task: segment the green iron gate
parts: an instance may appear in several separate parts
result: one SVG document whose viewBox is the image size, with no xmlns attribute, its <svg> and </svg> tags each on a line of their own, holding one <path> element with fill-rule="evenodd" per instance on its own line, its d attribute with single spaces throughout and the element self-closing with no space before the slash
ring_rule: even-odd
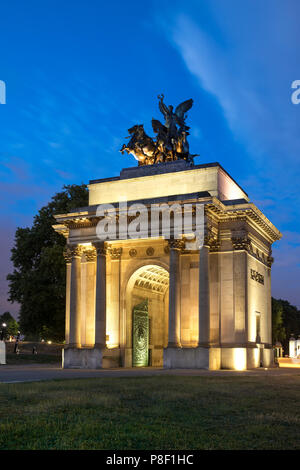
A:
<svg viewBox="0 0 300 470">
<path fill-rule="evenodd" d="M 149 365 L 149 326 L 148 303 L 148 299 L 147 299 L 141 303 L 133 308 L 133 367 L 144 367 Z"/>
</svg>

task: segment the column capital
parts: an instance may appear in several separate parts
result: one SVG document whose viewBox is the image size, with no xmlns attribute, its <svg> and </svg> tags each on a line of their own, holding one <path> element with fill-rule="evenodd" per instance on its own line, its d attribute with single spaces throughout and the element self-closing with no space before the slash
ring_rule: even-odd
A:
<svg viewBox="0 0 300 470">
<path fill-rule="evenodd" d="M 274 259 L 272 255 L 272 247 L 270 247 L 269 250 L 268 255 L 266 259 L 266 263 L 269 268 L 271 268 L 273 263 L 274 263 Z"/>
<path fill-rule="evenodd" d="M 64 253 L 63 254 L 67 263 L 71 262 L 74 258 L 81 258 L 83 251 L 83 247 L 79 245 L 68 245 L 64 251 Z"/>
<path fill-rule="evenodd" d="M 96 249 L 91 248 L 89 249 L 84 250 L 84 254 L 86 259 L 86 262 L 95 262 L 96 260 Z"/>
<path fill-rule="evenodd" d="M 96 250 L 97 256 L 106 256 L 108 251 L 105 245 L 104 241 L 100 241 L 98 242 L 94 242 L 93 245 L 94 246 Z"/>
<path fill-rule="evenodd" d="M 121 258 L 122 250 L 122 248 L 121 247 L 117 248 L 113 247 L 108 247 L 107 251 L 109 254 L 112 260 L 117 260 Z"/>
<path fill-rule="evenodd" d="M 66 246 L 64 250 L 63 249 L 63 254 L 66 264 L 70 264 L 72 261 L 72 253 L 69 247 Z"/>
<path fill-rule="evenodd" d="M 232 244 L 234 250 L 241 250 L 252 251 L 252 246 L 251 241 L 249 237 L 249 234 L 244 230 L 239 231 L 235 230 L 232 230 L 231 234 L 231 238 Z"/>
<path fill-rule="evenodd" d="M 174 250 L 182 251 L 185 247 L 185 243 L 184 240 L 180 239 L 169 239 L 168 241 L 168 245 L 169 249 Z"/>
<path fill-rule="evenodd" d="M 212 228 L 208 228 L 205 230 L 204 237 L 204 241 L 203 246 L 207 247 L 211 250 L 209 251 L 218 251 L 220 247 L 220 241 L 217 236 L 218 235 L 215 235 L 211 229 Z"/>
</svg>

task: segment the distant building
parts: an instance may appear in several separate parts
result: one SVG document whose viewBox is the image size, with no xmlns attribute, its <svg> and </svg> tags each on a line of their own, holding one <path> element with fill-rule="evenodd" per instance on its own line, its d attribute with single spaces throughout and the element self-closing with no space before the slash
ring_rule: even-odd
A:
<svg viewBox="0 0 300 470">
<path fill-rule="evenodd" d="M 294 358 L 300 357 L 300 335 L 297 340 L 292 336 L 289 341 L 289 357 Z"/>
</svg>

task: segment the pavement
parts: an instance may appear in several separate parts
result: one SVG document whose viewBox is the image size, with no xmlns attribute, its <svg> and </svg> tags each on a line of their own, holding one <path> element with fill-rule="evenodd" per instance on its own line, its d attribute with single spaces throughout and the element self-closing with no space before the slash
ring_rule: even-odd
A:
<svg viewBox="0 0 300 470">
<path fill-rule="evenodd" d="M 63 379 L 94 378 L 134 377 L 161 376 L 159 375 L 170 376 L 233 376 L 298 376 L 300 380 L 300 369 L 277 368 L 264 369 L 264 368 L 245 371 L 219 370 L 215 371 L 211 371 L 199 369 L 166 369 L 150 367 L 144 368 L 131 368 L 101 369 L 62 369 L 59 364 L 30 364 L 26 365 L 0 365 L 0 383 L 16 383 L 40 381 Z"/>
</svg>

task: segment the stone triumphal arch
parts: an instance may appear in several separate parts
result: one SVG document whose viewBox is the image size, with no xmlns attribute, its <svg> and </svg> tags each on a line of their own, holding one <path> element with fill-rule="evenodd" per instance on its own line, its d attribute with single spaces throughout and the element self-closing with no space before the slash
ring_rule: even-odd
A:
<svg viewBox="0 0 300 470">
<path fill-rule="evenodd" d="M 177 160 L 168 162 L 125 169 L 116 177 L 91 181 L 89 185 L 89 206 L 56 216 L 55 230 L 66 237 L 67 245 L 65 253 L 67 278 L 66 286 L 66 342 L 63 354 L 63 366 L 92 368 L 149 366 L 217 369 L 221 368 L 240 369 L 272 365 L 271 324 L 271 286 L 272 244 L 281 237 L 280 232 L 249 199 L 248 195 L 218 163 L 192 165 L 189 161 Z M 99 205 L 108 204 L 116 222 L 122 220 L 129 224 L 133 220 L 132 213 L 124 212 L 124 200 L 128 206 L 138 203 L 149 209 L 152 205 L 163 204 L 166 208 L 176 203 L 179 212 L 189 207 L 192 224 L 191 234 L 181 228 L 175 237 L 176 216 L 170 216 L 171 231 L 167 235 L 161 231 L 162 218 L 159 218 L 159 230 L 154 233 L 148 226 L 134 236 L 123 228 L 116 231 L 114 225 L 105 239 L 100 239 L 97 228 L 103 219 L 98 209 Z M 201 226 L 196 220 L 196 206 L 202 208 L 203 218 Z M 203 237 L 199 244 L 199 236 L 201 229 Z"/>
</svg>

